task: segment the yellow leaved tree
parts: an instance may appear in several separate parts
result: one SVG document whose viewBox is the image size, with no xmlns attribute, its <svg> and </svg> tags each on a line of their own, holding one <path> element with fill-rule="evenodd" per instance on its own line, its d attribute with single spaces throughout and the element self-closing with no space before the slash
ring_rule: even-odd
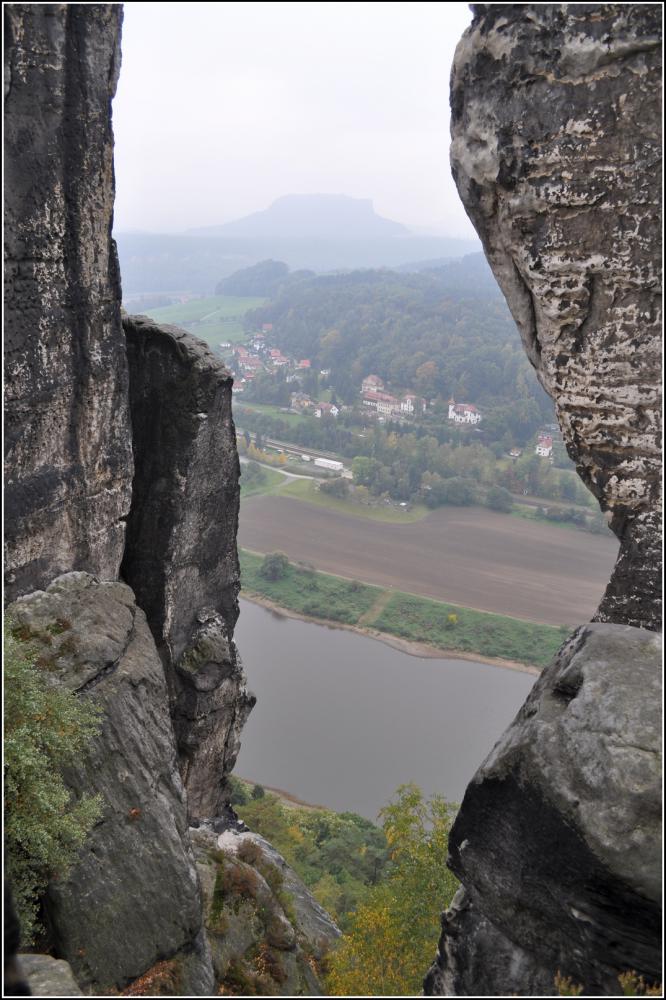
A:
<svg viewBox="0 0 666 1000">
<path fill-rule="evenodd" d="M 427 800 L 415 784 L 407 784 L 399 788 L 394 799 L 379 815 L 390 847 L 392 864 L 387 878 L 372 889 L 363 904 L 359 906 L 351 920 L 349 931 L 342 938 L 331 958 L 327 987 L 332 996 L 392 996 L 415 995 L 421 991 L 423 978 L 435 955 L 440 928 L 440 914 L 450 901 L 457 887 L 456 879 L 446 866 L 448 834 L 456 808 L 437 795 Z"/>
</svg>

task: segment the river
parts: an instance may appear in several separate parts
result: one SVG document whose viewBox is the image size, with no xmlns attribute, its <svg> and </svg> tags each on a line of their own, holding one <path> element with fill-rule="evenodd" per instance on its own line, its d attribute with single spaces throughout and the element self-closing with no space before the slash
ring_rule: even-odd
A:
<svg viewBox="0 0 666 1000">
<path fill-rule="evenodd" d="M 440 793 L 453 802 L 459 802 L 470 778 L 522 704 L 536 678 L 530 674 L 466 660 L 429 659 L 412 656 L 363 635 L 289 618 L 242 599 L 236 634 L 250 688 L 259 699 L 243 731 L 242 745 L 235 771 L 238 776 L 283 790 L 305 801 L 341 811 L 353 811 L 374 820 L 400 783 L 415 781 L 427 794 Z"/>
</svg>

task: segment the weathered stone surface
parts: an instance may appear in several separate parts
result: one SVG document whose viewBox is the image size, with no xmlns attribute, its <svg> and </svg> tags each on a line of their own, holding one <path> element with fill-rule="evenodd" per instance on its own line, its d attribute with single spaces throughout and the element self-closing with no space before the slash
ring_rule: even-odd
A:
<svg viewBox="0 0 666 1000">
<path fill-rule="evenodd" d="M 124 318 L 130 370 L 130 393 L 136 468 L 122 575 L 133 587 L 144 610 L 166 667 L 181 765 L 192 817 L 216 816 L 224 807 L 224 784 L 238 753 L 240 731 L 255 700 L 245 692 L 245 680 L 232 636 L 238 613 L 239 568 L 236 545 L 240 473 L 231 408 L 231 375 L 204 343 L 175 327 L 159 327 L 146 317 Z"/>
<path fill-rule="evenodd" d="M 178 769 L 163 669 L 144 616 L 128 586 L 118 582 L 98 582 L 91 574 L 75 572 L 57 578 L 48 588 L 19 598 L 8 610 L 19 625 L 27 627 L 51 679 L 92 700 L 102 709 L 102 728 L 85 760 L 64 775 L 74 795 L 97 793 L 102 797 L 103 816 L 93 829 L 68 880 L 49 886 L 47 909 L 56 954 L 70 962 L 78 982 L 88 988 L 123 987 L 149 969 L 160 959 L 178 957 L 187 990 L 193 995 L 207 995 L 212 983 L 212 969 L 202 929 L 201 895 L 188 836 L 185 796 Z"/>
<path fill-rule="evenodd" d="M 262 837 L 243 828 L 243 824 L 214 821 L 190 830 L 203 891 L 206 931 L 210 943 L 217 985 L 223 988 L 244 988 L 251 994 L 266 992 L 270 995 L 309 996 L 323 994 L 320 966 L 328 949 L 340 935 L 339 929 L 278 852 Z"/>
<path fill-rule="evenodd" d="M 9 599 L 43 586 L 60 573 L 74 569 L 88 570 L 103 578 L 116 578 L 123 550 L 125 518 L 129 510 L 132 469 L 125 349 L 120 316 L 120 287 L 115 247 L 111 235 L 114 190 L 110 104 L 118 77 L 121 4 L 14 4 L 5 6 L 5 220 L 6 480 L 5 484 L 6 592 Z"/>
<path fill-rule="evenodd" d="M 661 427 L 660 359 L 661 337 L 660 247 L 661 141 L 660 129 L 661 8 L 654 4 L 475 4 L 474 21 L 458 45 L 452 75 L 452 168 L 463 203 L 483 242 L 486 254 L 510 307 L 539 380 L 554 399 L 567 447 L 583 480 L 611 516 L 611 526 L 622 543 L 618 562 L 596 618 L 657 629 L 661 621 L 660 567 Z"/>
<path fill-rule="evenodd" d="M 220 614 L 209 609 L 200 613 L 188 647 L 175 666 L 175 687 L 177 692 L 173 710 L 174 727 L 181 764 L 181 771 L 187 792 L 189 814 L 196 817 L 218 816 L 223 812 L 226 799 L 225 780 L 232 770 L 239 752 L 241 731 L 256 700 L 254 695 L 247 693 L 242 665 L 226 623 Z"/>
<path fill-rule="evenodd" d="M 617 974 L 631 970 L 657 981 L 661 975 L 661 640 L 654 632 L 611 624 L 590 624 L 577 631 L 540 678 L 518 715 L 469 784 L 449 840 L 450 864 L 465 889 L 445 916 L 438 960 L 427 981 L 428 992 L 461 995 L 548 995 L 558 971 L 584 986 L 585 996 L 617 993 Z"/>
<path fill-rule="evenodd" d="M 67 962 L 42 954 L 21 954 L 19 960 L 21 969 L 32 995 L 40 997 L 72 997 L 85 996 L 79 988 L 74 978 L 71 968 Z"/>
<path fill-rule="evenodd" d="M 240 472 L 231 407 L 232 376 L 206 344 L 176 327 L 159 326 L 146 317 L 124 317 L 130 372 L 130 393 L 136 467 L 131 510 L 127 531 L 127 548 L 122 568 L 123 575 L 134 588 L 140 605 L 144 608 L 158 645 L 167 647 L 172 661 L 178 660 L 188 644 L 196 615 L 204 606 L 220 611 L 232 632 L 238 615 L 239 570 L 236 547 Z"/>
</svg>

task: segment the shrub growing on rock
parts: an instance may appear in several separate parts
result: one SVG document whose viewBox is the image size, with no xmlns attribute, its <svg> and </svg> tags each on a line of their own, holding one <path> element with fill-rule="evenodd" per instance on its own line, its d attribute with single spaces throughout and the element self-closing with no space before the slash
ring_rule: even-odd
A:
<svg viewBox="0 0 666 1000">
<path fill-rule="evenodd" d="M 52 877 L 65 878 L 75 860 L 77 853 L 101 811 L 101 798 L 87 796 L 74 803 L 62 779 L 62 770 L 80 758 L 100 724 L 95 706 L 61 687 L 48 673 L 35 665 L 36 653 L 30 645 L 20 639 L 21 629 L 5 621 L 5 721 L 4 729 L 5 747 L 4 778 L 6 865 L 21 926 L 23 946 L 31 944 L 38 929 L 37 919 L 39 899 Z"/>
</svg>

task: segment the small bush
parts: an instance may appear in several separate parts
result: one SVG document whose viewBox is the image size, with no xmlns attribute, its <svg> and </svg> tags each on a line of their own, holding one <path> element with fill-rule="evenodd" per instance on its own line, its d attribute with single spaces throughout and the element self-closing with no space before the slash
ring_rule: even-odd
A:
<svg viewBox="0 0 666 1000">
<path fill-rule="evenodd" d="M 258 875 L 252 868 L 242 864 L 230 864 L 224 868 L 222 875 L 222 886 L 225 897 L 231 895 L 245 899 L 255 899 L 261 884 Z"/>
<path fill-rule="evenodd" d="M 229 791 L 229 801 L 231 805 L 246 805 L 249 799 L 248 793 L 244 784 L 236 778 L 231 775 L 227 780 L 227 787 Z"/>
<path fill-rule="evenodd" d="M 281 958 L 265 944 L 261 946 L 255 965 L 260 975 L 269 977 L 274 980 L 277 984 L 282 985 L 287 981 L 288 976 Z"/>
<path fill-rule="evenodd" d="M 253 800 L 262 799 L 265 795 L 265 789 L 260 784 L 255 784 L 252 790 L 251 797 Z"/>
<path fill-rule="evenodd" d="M 254 841 L 248 839 L 244 839 L 238 848 L 237 855 L 240 860 L 255 867 L 264 857 L 263 852 L 259 845 Z"/>
</svg>

